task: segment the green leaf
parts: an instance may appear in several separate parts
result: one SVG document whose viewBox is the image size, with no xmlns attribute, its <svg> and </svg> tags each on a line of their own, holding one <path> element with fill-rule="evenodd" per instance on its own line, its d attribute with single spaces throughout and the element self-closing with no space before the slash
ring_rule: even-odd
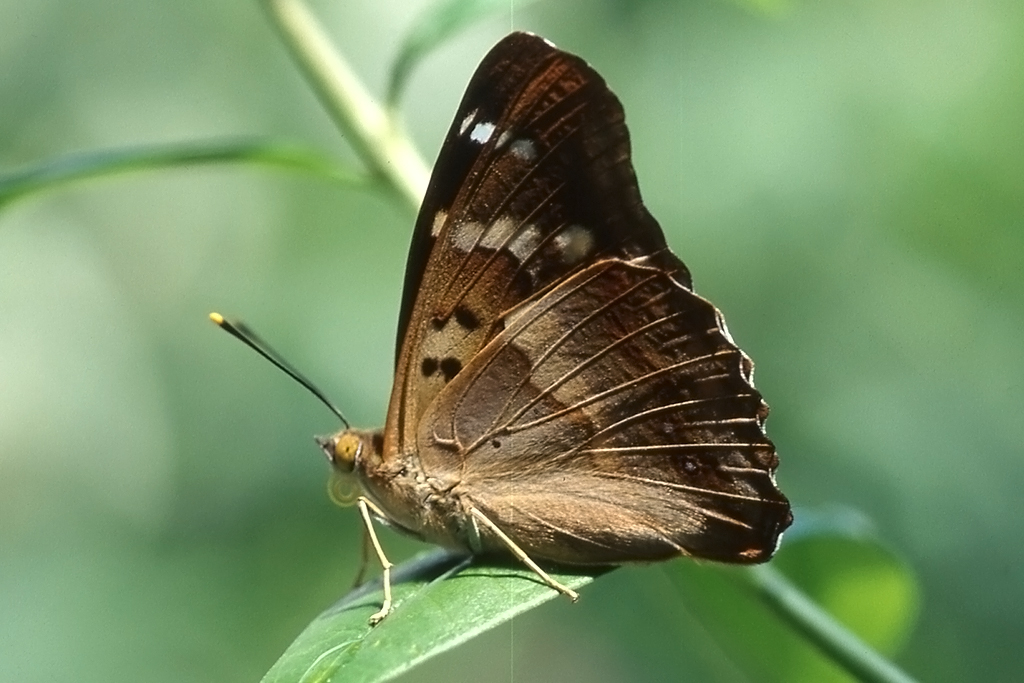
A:
<svg viewBox="0 0 1024 683">
<path fill-rule="evenodd" d="M 392 69 L 387 94 L 387 101 L 390 107 L 397 106 L 412 70 L 425 56 L 448 38 L 488 15 L 502 11 L 509 11 L 511 6 L 508 0 L 442 0 L 429 8 L 417 21 L 404 40 Z M 516 0 L 515 9 L 521 9 L 535 0 Z"/>
<path fill-rule="evenodd" d="M 4 176 L 0 176 L 0 208 L 19 198 L 38 192 L 53 189 L 73 181 L 147 169 L 164 169 L 214 163 L 255 163 L 281 167 L 313 173 L 335 181 L 352 185 L 371 186 L 369 178 L 353 172 L 328 159 L 318 152 L 288 144 L 248 140 L 212 141 L 106 150 L 61 156 Z"/>
<path fill-rule="evenodd" d="M 481 565 L 479 561 L 442 551 L 431 551 L 393 569 L 393 611 L 376 627 L 369 626 L 368 619 L 380 606 L 382 598 L 379 581 L 360 587 L 320 615 L 304 630 L 263 678 L 263 683 L 316 683 L 334 680 L 349 683 L 375 683 L 389 680 L 422 662 L 559 595 L 528 570 L 510 566 Z M 574 589 L 587 585 L 602 569 L 582 574 L 552 573 L 553 578 Z"/>
<path fill-rule="evenodd" d="M 838 662 L 849 669 L 846 650 L 819 651 L 825 633 L 846 631 L 833 616 L 882 652 L 895 652 L 909 633 L 916 613 L 917 585 L 904 563 L 869 536 L 870 526 L 862 515 L 843 508 L 816 513 L 801 510 L 798 525 L 771 567 L 733 568 L 682 561 L 664 564 L 665 571 L 692 611 L 729 657 L 759 681 L 850 681 Z M 266 683 L 337 681 L 372 683 L 388 680 L 558 595 L 527 570 L 512 566 L 495 566 L 436 550 L 394 569 L 394 610 L 377 628 L 367 623 L 382 601 L 379 582 L 362 586 L 316 618 L 294 642 L 262 680 Z M 907 681 L 911 679 L 851 635 L 842 646 L 870 664 L 861 681 Z M 808 626 L 791 617 L 797 608 L 769 604 L 772 597 L 792 593 L 807 598 L 778 571 L 782 571 L 832 615 L 804 605 L 804 612 L 818 612 L 818 621 Z M 602 571 L 583 574 L 555 574 L 556 579 L 575 589 L 587 584 Z M 692 616 L 678 614 L 680 621 Z"/>
<path fill-rule="evenodd" d="M 916 619 L 919 596 L 916 580 L 905 563 L 880 543 L 862 536 L 826 532 L 828 525 L 817 519 L 810 530 L 805 527 L 786 542 L 770 565 L 744 569 L 726 569 L 694 563 L 674 563 L 666 567 L 674 584 L 697 616 L 732 659 L 757 680 L 797 683 L 858 680 L 873 681 L 910 681 L 909 677 L 877 653 L 895 654 L 908 636 Z"/>
</svg>

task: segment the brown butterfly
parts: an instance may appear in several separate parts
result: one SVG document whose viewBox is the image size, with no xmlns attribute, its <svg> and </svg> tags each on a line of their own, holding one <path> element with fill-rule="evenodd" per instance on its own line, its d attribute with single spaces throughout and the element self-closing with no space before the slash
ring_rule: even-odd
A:
<svg viewBox="0 0 1024 683">
<path fill-rule="evenodd" d="M 513 33 L 497 44 L 477 68 L 441 149 L 413 235 L 397 335 L 396 373 L 385 428 L 373 431 L 346 429 L 319 442 L 335 469 L 337 498 L 349 484 L 384 570 L 385 605 L 370 621 L 377 623 L 391 608 L 388 563 L 373 532 L 371 517 L 426 541 L 475 553 L 512 553 L 555 589 L 575 599 L 576 594 L 547 575 L 534 561 L 574 565 L 607 565 L 687 556 L 737 564 L 768 561 L 793 516 L 773 478 L 779 458 L 763 427 L 769 409 L 753 385 L 751 360 L 735 345 L 717 308 L 694 293 L 688 268 L 668 249 L 662 230 L 640 200 L 622 106 L 599 75 L 582 60 L 531 34 Z"/>
<path fill-rule="evenodd" d="M 793 515 L 773 476 L 779 459 L 763 427 L 769 409 L 753 385 L 751 360 L 735 345 L 717 308 L 694 293 L 688 269 L 668 248 L 659 225 L 643 206 L 632 165 L 623 108 L 600 76 L 582 60 L 531 34 L 513 33 L 497 44 L 478 66 L 441 149 L 413 235 L 397 335 L 396 373 L 385 428 L 375 431 L 346 429 L 320 442 L 339 476 L 356 487 L 360 508 L 383 566 L 389 568 L 370 525 L 370 512 L 389 525 L 430 542 L 475 553 L 510 552 L 531 567 L 549 586 L 575 599 L 575 593 L 548 576 L 534 561 L 579 565 L 605 565 L 686 555 L 723 562 L 754 563 L 769 560 Z M 373 622 L 391 609 L 387 575 L 384 606 Z"/>
</svg>

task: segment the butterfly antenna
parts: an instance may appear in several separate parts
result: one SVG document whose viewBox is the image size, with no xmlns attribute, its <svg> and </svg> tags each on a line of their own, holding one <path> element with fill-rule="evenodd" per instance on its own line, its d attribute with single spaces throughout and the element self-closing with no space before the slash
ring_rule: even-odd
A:
<svg viewBox="0 0 1024 683">
<path fill-rule="evenodd" d="M 339 409 L 330 402 L 323 393 L 309 380 L 285 360 L 252 330 L 240 321 L 229 322 L 221 314 L 214 312 L 209 315 L 211 320 L 221 328 L 244 343 L 274 365 L 309 391 L 340 419 L 346 429 L 350 429 L 350 424 Z"/>
</svg>

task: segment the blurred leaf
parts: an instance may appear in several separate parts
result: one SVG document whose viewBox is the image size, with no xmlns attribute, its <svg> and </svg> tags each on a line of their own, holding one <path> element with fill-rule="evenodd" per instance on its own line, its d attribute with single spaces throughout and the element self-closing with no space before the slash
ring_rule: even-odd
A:
<svg viewBox="0 0 1024 683">
<path fill-rule="evenodd" d="M 918 611 L 918 587 L 914 576 L 901 560 L 876 541 L 825 532 L 788 539 L 770 567 L 754 568 L 748 578 L 755 584 L 765 578 L 756 572 L 782 573 L 831 616 L 878 651 L 889 656 L 897 651 L 909 635 Z M 778 614 L 752 591 L 737 590 L 737 572 L 693 563 L 674 563 L 668 567 L 669 575 L 692 609 L 725 650 L 753 679 L 771 681 L 847 681 L 853 678 L 812 644 L 822 633 L 811 639 L 793 627 L 795 619 L 783 627 Z M 894 673 L 892 678 L 863 676 L 861 680 L 908 680 L 904 673 L 885 662 Z"/>
<path fill-rule="evenodd" d="M 432 551 L 394 569 L 393 574 L 394 611 L 376 627 L 369 627 L 368 619 L 379 608 L 382 597 L 379 581 L 360 587 L 316 618 L 298 637 L 264 677 L 263 683 L 314 682 L 343 679 L 347 683 L 374 683 L 389 680 L 422 662 L 559 595 L 540 581 L 531 571 L 514 567 L 476 565 L 475 561 L 443 551 Z M 556 579 L 575 589 L 588 584 L 601 570 L 586 574 L 552 574 Z M 343 677 L 334 678 L 334 673 L 343 673 Z"/>
<path fill-rule="evenodd" d="M 793 2 L 792 0 L 731 0 L 733 3 L 766 15 L 778 16 L 791 9 Z"/>
<path fill-rule="evenodd" d="M 412 70 L 428 53 L 440 45 L 443 41 L 488 15 L 500 11 L 509 11 L 510 5 L 509 0 L 443 0 L 433 5 L 420 17 L 404 40 L 392 69 L 387 95 L 387 103 L 393 107 L 398 103 Z M 535 0 L 517 0 L 514 7 L 519 10 Z"/>
<path fill-rule="evenodd" d="M 40 163 L 30 168 L 0 177 L 0 208 L 17 199 L 32 193 L 54 188 L 76 180 L 146 169 L 161 169 L 212 163 L 256 163 L 283 167 L 317 174 L 342 183 L 367 186 L 370 182 L 368 178 L 341 166 L 313 150 L 280 143 L 261 141 L 238 140 L 234 141 L 212 141 L 97 151 L 63 156 Z"/>
</svg>

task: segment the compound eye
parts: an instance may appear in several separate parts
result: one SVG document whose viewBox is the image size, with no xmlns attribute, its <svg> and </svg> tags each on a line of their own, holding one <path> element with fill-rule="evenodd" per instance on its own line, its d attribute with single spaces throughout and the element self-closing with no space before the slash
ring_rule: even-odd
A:
<svg viewBox="0 0 1024 683">
<path fill-rule="evenodd" d="M 343 432 L 334 438 L 334 451 L 333 464 L 340 472 L 352 472 L 355 467 L 355 462 L 360 455 L 362 450 L 362 441 L 357 435 L 347 432 Z"/>
</svg>

